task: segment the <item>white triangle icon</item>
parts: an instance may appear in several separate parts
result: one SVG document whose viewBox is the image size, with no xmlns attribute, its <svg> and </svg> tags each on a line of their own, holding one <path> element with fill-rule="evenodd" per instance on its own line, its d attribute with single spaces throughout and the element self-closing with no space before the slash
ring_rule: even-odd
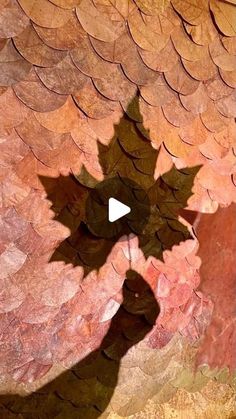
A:
<svg viewBox="0 0 236 419">
<path fill-rule="evenodd" d="M 131 212 L 131 208 L 118 200 L 114 198 L 109 198 L 108 205 L 108 216 L 109 222 L 114 222 Z"/>
</svg>

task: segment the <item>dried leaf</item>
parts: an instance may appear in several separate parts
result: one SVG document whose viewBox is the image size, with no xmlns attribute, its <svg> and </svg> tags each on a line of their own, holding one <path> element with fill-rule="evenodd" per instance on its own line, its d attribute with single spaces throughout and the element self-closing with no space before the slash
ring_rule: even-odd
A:
<svg viewBox="0 0 236 419">
<path fill-rule="evenodd" d="M 212 217 L 213 222 L 210 226 L 210 229 L 214 229 L 215 233 L 209 235 L 209 220 L 207 215 L 202 215 L 202 221 L 198 228 L 198 234 L 201 239 L 200 254 L 203 260 L 202 273 L 203 282 L 200 289 L 205 291 L 209 290 L 211 278 L 219 278 L 222 274 L 225 279 L 223 285 L 221 281 L 216 281 L 212 296 L 215 303 L 215 308 L 211 324 L 207 330 L 207 332 L 198 354 L 197 364 L 202 363 L 204 357 L 205 362 L 210 363 L 211 367 L 227 365 L 230 369 L 234 368 L 235 358 L 230 354 L 234 353 L 234 338 L 232 334 L 230 339 L 228 333 L 231 333 L 232 315 L 233 317 L 231 300 L 232 296 L 232 290 L 234 286 L 232 282 L 233 272 L 235 268 L 232 258 L 224 253 L 225 244 L 227 241 L 227 247 L 233 250 L 235 247 L 235 240 L 232 234 L 235 221 L 235 205 L 232 205 L 228 208 L 223 208 L 218 210 Z M 212 256 L 208 254 L 208 263 L 204 263 L 206 260 L 206 243 L 209 239 L 214 251 L 214 255 L 221 254 L 223 263 L 217 266 L 213 263 Z M 218 353 L 219 343 L 222 348 L 221 357 Z M 206 233 L 208 237 L 208 240 L 205 242 Z M 222 295 L 222 286 L 225 292 Z M 216 243 L 218 243 L 218 249 L 216 249 Z M 225 266 L 228 266 L 225 273 Z M 215 234 L 217 238 L 215 242 Z"/>
<path fill-rule="evenodd" d="M 29 23 L 29 19 L 23 12 L 16 0 L 8 0 L 5 5 L 0 11 L 0 38 L 8 38 L 13 37 L 21 33 Z"/>
<path fill-rule="evenodd" d="M 52 48 L 62 50 L 66 50 L 76 48 L 78 44 L 87 36 L 81 25 L 80 25 L 76 16 L 73 13 L 71 17 L 64 25 L 57 28 L 47 28 L 39 26 L 35 24 L 33 26 L 39 36 L 43 41 L 47 45 Z"/>
<path fill-rule="evenodd" d="M 150 68 L 156 71 L 160 71 L 162 72 L 171 70 L 177 63 L 178 61 L 178 55 L 175 50 L 171 41 L 170 40 L 167 44 L 159 53 L 146 51 L 144 50 L 140 50 L 139 52 L 144 63 Z"/>
<path fill-rule="evenodd" d="M 51 0 L 51 2 L 57 6 L 62 7 L 60 8 L 70 9 L 74 7 L 79 5 L 81 1 L 82 0 Z"/>
<path fill-rule="evenodd" d="M 17 98 L 12 89 L 7 89 L 5 93 L 0 96 L 0 131 L 2 135 L 9 135 L 13 128 L 20 124 L 29 114 L 29 109 Z"/>
<path fill-rule="evenodd" d="M 121 35 L 124 30 L 123 22 L 112 22 L 105 13 L 101 13 L 97 8 L 95 8 L 91 0 L 82 0 L 76 10 L 77 15 L 80 22 L 85 31 L 90 35 L 102 41 L 109 42 L 114 41 Z"/>
<path fill-rule="evenodd" d="M 89 117 L 93 118 L 98 119 L 104 118 L 112 114 L 113 111 L 115 110 L 116 104 L 105 99 L 96 89 L 90 80 L 88 78 L 88 82 L 76 93 L 73 96 L 77 105 L 79 106 L 82 111 L 86 113 Z"/>
<path fill-rule="evenodd" d="M 175 94 L 172 89 L 168 86 L 163 76 L 160 76 L 153 84 L 146 86 L 142 86 L 140 90 L 141 92 L 142 97 L 151 105 L 156 106 L 161 106 L 172 101 L 175 96 Z"/>
<path fill-rule="evenodd" d="M 206 50 L 201 60 L 195 61 L 195 62 L 182 59 L 183 65 L 185 69 L 190 75 L 191 76 L 197 80 L 205 81 L 213 77 L 217 74 L 217 68 L 213 62 L 212 62 L 208 52 Z"/>
<path fill-rule="evenodd" d="M 196 61 L 201 60 L 204 55 L 206 47 L 205 49 L 203 46 L 197 45 L 189 39 L 189 38 L 182 27 L 180 26 L 173 31 L 171 35 L 172 40 L 175 47 L 180 56 L 185 59 L 189 61 Z"/>
<path fill-rule="evenodd" d="M 41 82 L 34 71 L 31 71 L 29 75 L 24 80 L 19 83 L 13 88 L 16 95 L 25 105 L 34 110 L 40 112 L 49 112 L 59 108 L 65 103 L 67 99 L 67 95 L 59 95 L 47 89 Z"/>
<path fill-rule="evenodd" d="M 194 42 L 199 45 L 207 45 L 215 39 L 218 35 L 217 31 L 211 18 L 209 14 L 203 22 L 198 25 L 191 25 L 185 22 L 184 21 L 184 26 L 187 32 L 191 37 Z"/>
<path fill-rule="evenodd" d="M 160 35 L 151 30 L 145 23 L 138 9 L 135 9 L 129 16 L 128 22 L 130 31 L 133 38 L 137 45 L 143 49 L 149 51 L 160 52 L 166 45 L 169 39 L 167 35 L 162 34 Z"/>
<path fill-rule="evenodd" d="M 42 82 L 50 92 L 51 91 L 55 92 L 61 95 L 71 94 L 75 93 L 85 85 L 88 79 L 87 77 L 76 68 L 70 58 L 71 57 L 67 57 L 61 61 L 53 67 L 45 68 L 39 68 L 36 70 L 39 77 Z"/>
<path fill-rule="evenodd" d="M 236 71 L 228 71 L 220 70 L 220 74 L 224 82 L 229 86 L 233 88 L 236 88 Z"/>
<path fill-rule="evenodd" d="M 182 65 L 180 61 L 169 71 L 166 71 L 164 74 L 167 82 L 170 86 L 171 88 L 184 95 L 189 95 L 194 93 L 197 89 L 199 85 L 199 82 L 193 78 L 189 76 L 189 75 L 185 70 Z"/>
<path fill-rule="evenodd" d="M 190 4 L 187 0 L 172 0 L 172 4 L 175 9 L 188 23 L 196 25 L 202 23 L 200 22 L 204 21 L 207 14 L 207 8 L 208 10 L 207 3 L 203 0 L 192 0 Z"/>
<path fill-rule="evenodd" d="M 19 36 L 14 38 L 14 43 L 17 49 L 23 57 L 31 63 L 35 65 L 45 67 L 49 67 L 54 65 L 63 60 L 66 55 L 66 52 L 50 48 L 45 44 L 43 42 L 37 34 L 33 27 L 30 24 Z"/>
<path fill-rule="evenodd" d="M 232 91 L 232 89 L 223 82 L 222 78 L 219 77 L 219 75 L 217 75 L 213 78 L 208 80 L 205 84 L 208 96 L 214 101 L 215 101 L 224 97 L 229 96 Z"/>
<path fill-rule="evenodd" d="M 207 110 L 201 114 L 201 119 L 203 123 L 209 131 L 214 132 L 218 132 L 222 130 L 226 127 L 228 122 L 226 118 L 225 118 L 219 113 L 217 109 L 213 104 L 214 103 L 209 103 L 208 106 Z"/>
<path fill-rule="evenodd" d="M 207 108 L 209 100 L 205 87 L 203 84 L 199 84 L 198 88 L 197 89 L 193 94 L 189 95 L 180 95 L 180 100 L 183 106 L 189 111 L 196 115 L 197 114 L 204 112 Z"/>
<path fill-rule="evenodd" d="M 229 118 L 233 117 L 234 119 L 236 116 L 236 92 L 234 89 L 233 91 L 230 95 L 225 97 L 221 99 L 216 102 L 216 107 L 220 112 L 223 115 Z"/>
<path fill-rule="evenodd" d="M 119 66 L 109 64 L 109 71 L 105 72 L 106 76 L 102 78 L 95 79 L 94 84 L 100 93 L 106 97 L 111 100 L 122 100 L 129 103 L 134 96 L 136 91 L 136 86 L 127 79 L 124 74 L 122 70 Z"/>
<path fill-rule="evenodd" d="M 28 17 L 35 23 L 41 26 L 48 28 L 57 28 L 63 26 L 69 20 L 71 16 L 71 12 L 68 10 L 62 9 L 56 6 L 51 2 L 47 0 L 19 0 L 20 5 Z"/>
<path fill-rule="evenodd" d="M 31 65 L 20 55 L 14 47 L 10 39 L 0 52 L 0 66 L 1 70 L 0 77 L 0 84 L 3 86 L 8 86 L 13 84 L 19 81 L 24 79 L 31 69 Z"/>
<path fill-rule="evenodd" d="M 211 43 L 209 49 L 210 49 L 210 53 L 214 63 L 221 69 L 227 71 L 235 71 L 236 69 L 236 58 L 234 55 L 227 53 L 227 52 L 220 41 L 220 39 L 218 39 Z"/>
<path fill-rule="evenodd" d="M 190 124 L 183 127 L 181 127 L 181 129 L 179 133 L 180 138 L 185 142 L 189 144 L 195 145 L 202 144 L 206 142 L 208 137 L 209 137 L 209 133 L 207 129 L 206 129 L 201 121 L 200 117 L 199 116 L 193 120 Z"/>
<path fill-rule="evenodd" d="M 227 36 L 235 36 L 236 34 L 236 21 L 235 19 L 236 15 L 235 6 L 232 4 L 219 0 L 220 1 L 214 0 L 210 0 L 210 8 L 214 16 L 217 25 L 222 32 Z"/>
<path fill-rule="evenodd" d="M 146 14 L 149 15 L 153 16 L 154 15 L 159 15 L 159 13 L 163 13 L 168 6 L 169 6 L 170 0 L 165 0 L 161 2 L 158 0 L 135 0 L 135 2 L 140 10 Z"/>
<path fill-rule="evenodd" d="M 34 113 L 35 117 L 42 126 L 53 132 L 58 133 L 65 133 L 70 131 L 77 126 L 78 120 L 78 112 L 74 103 L 70 97 L 69 97 L 65 103 L 62 107 L 54 111 L 42 113 Z"/>
<path fill-rule="evenodd" d="M 71 57 L 77 68 L 85 74 L 92 77 L 96 78 L 100 78 L 102 79 L 107 72 L 109 72 L 111 65 L 105 61 L 94 51 L 90 42 L 88 38 L 85 38 L 81 43 L 80 41 L 79 47 L 75 48 L 71 51 Z"/>
</svg>

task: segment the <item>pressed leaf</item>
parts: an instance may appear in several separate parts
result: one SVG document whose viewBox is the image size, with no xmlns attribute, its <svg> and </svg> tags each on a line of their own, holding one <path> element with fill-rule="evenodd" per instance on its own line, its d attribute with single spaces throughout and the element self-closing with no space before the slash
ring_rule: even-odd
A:
<svg viewBox="0 0 236 419">
<path fill-rule="evenodd" d="M 235 5 L 228 2 L 214 0 L 210 0 L 210 7 L 215 19 L 217 25 L 222 32 L 227 36 L 235 36 L 236 34 L 236 12 Z"/>
</svg>

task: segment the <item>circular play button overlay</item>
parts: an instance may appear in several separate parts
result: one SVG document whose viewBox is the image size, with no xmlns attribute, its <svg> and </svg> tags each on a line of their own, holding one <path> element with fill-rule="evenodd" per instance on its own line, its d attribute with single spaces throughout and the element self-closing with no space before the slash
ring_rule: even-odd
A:
<svg viewBox="0 0 236 419">
<path fill-rule="evenodd" d="M 149 219 L 150 211 L 150 205 L 148 197 L 145 191 L 136 182 L 118 176 L 99 183 L 90 193 L 86 203 L 86 224 L 90 232 L 97 237 L 114 240 L 118 240 L 121 236 L 133 233 L 137 235 L 142 234 L 144 228 Z"/>
</svg>

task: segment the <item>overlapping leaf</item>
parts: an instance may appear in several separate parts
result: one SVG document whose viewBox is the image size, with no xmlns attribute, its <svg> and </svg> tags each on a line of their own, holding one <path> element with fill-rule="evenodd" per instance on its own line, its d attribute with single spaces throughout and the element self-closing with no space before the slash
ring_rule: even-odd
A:
<svg viewBox="0 0 236 419">
<path fill-rule="evenodd" d="M 112 140 L 125 110 L 129 126 L 140 132 L 143 143 L 153 146 L 153 156 L 160 147 L 154 172 L 155 179 L 160 179 L 175 166 L 181 174 L 186 167 L 202 166 L 195 179 L 193 193 L 188 202 L 188 208 L 200 212 L 214 213 L 220 205 L 227 206 L 236 200 L 235 155 L 235 94 L 236 82 L 235 59 L 235 2 L 218 0 L 208 2 L 194 1 L 187 4 L 185 0 L 161 1 L 86 1 L 62 0 L 19 1 L 5 0 L 0 4 L 0 99 L 1 255 L 1 297 L 0 301 L 2 342 L 1 369 L 3 381 L 10 378 L 27 383 L 27 392 L 36 388 L 30 382 L 47 374 L 45 381 L 55 377 L 54 368 L 63 363 L 68 367 L 87 355 L 88 341 L 93 351 L 106 334 L 101 322 L 106 304 L 121 288 L 125 273 L 130 265 L 128 249 L 124 243 L 117 243 L 98 277 L 91 272 L 81 290 L 83 274 L 81 267 L 64 266 L 59 262 L 47 263 L 55 250 L 70 234 L 69 229 L 55 220 L 39 176 L 52 179 L 47 192 L 53 194 L 56 179 L 68 178 L 69 173 L 80 177 L 87 189 L 103 179 L 97 143 L 113 148 Z M 177 331 L 196 341 L 209 323 L 212 307 L 204 294 L 192 292 L 199 285 L 197 249 L 197 240 L 191 240 L 163 253 L 164 263 L 152 258 L 145 262 L 135 241 L 130 240 L 133 269 L 139 272 L 152 287 L 161 305 L 161 313 L 150 337 L 145 339 L 145 355 L 134 348 L 127 359 L 128 373 L 121 367 L 124 386 L 119 385 L 113 405 L 121 417 L 143 409 L 147 399 L 154 393 L 162 394 L 155 405 L 163 401 L 163 378 L 157 375 L 152 379 L 154 364 L 168 382 L 168 362 L 178 360 L 177 352 L 153 360 L 155 349 L 164 346 Z M 153 168 L 136 158 L 128 133 L 125 138 L 117 141 L 128 166 L 142 178 L 153 179 Z M 167 385 L 166 395 L 175 393 L 179 396 L 160 410 L 148 411 L 147 417 L 158 416 L 180 401 L 178 388 L 186 378 L 191 390 L 192 378 L 186 372 L 174 387 Z M 139 392 L 135 385 L 127 396 L 131 380 L 127 380 L 132 366 L 135 383 L 146 383 L 142 404 L 133 394 Z M 210 383 L 200 394 L 208 404 L 213 403 L 216 388 Z M 68 186 L 64 185 L 66 189 L 58 194 L 55 209 L 60 213 Z M 136 103 L 127 108 L 137 89 L 141 94 L 139 115 Z M 210 364 L 223 366 L 215 351 L 206 359 Z M 71 197 L 73 204 L 69 208 L 79 220 L 84 216 Z M 223 323 L 227 324 L 232 315 L 229 305 L 222 311 Z M 99 291 L 94 285 L 99 283 L 104 296 L 94 308 Z M 215 333 L 214 322 L 207 336 L 208 342 Z M 80 342 L 87 336 L 90 327 L 91 332 L 84 348 Z M 223 346 L 231 339 L 225 332 Z M 110 302 L 106 313 L 114 314 Z M 4 414 L 10 417 L 15 413 L 4 410 Z M 150 362 L 142 361 L 147 355 L 149 350 Z M 200 389 L 201 379 L 192 388 Z M 155 388 L 150 384 L 154 380 L 159 385 Z M 36 341 L 43 341 L 46 345 L 36 345 Z M 173 377 L 174 364 L 169 365 Z M 82 319 L 78 317 L 77 306 Z"/>
</svg>

